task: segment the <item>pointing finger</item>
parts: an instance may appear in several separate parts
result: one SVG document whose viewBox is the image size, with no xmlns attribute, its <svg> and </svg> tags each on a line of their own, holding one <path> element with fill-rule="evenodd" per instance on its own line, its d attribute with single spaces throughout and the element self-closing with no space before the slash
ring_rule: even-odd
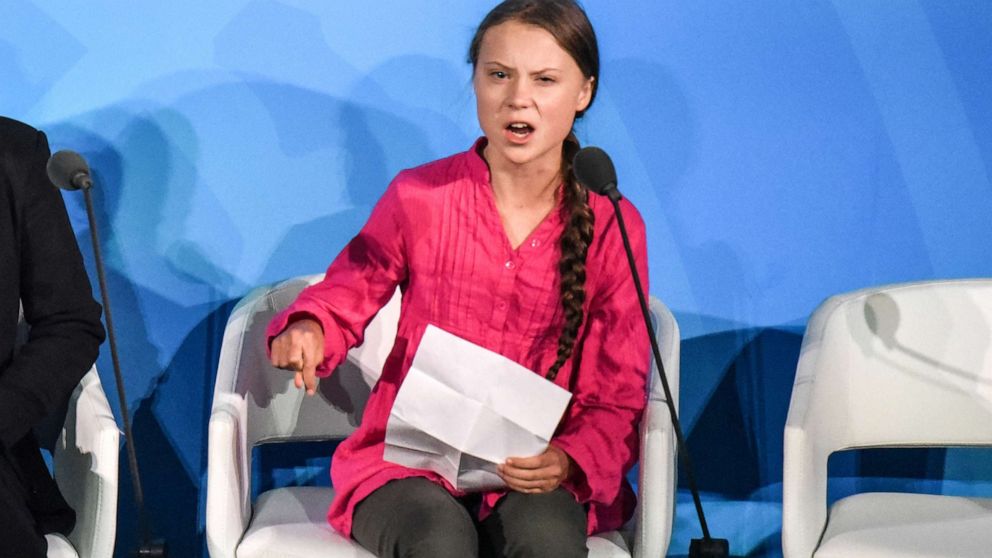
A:
<svg viewBox="0 0 992 558">
<path fill-rule="evenodd" d="M 302 380 L 308 395 L 314 395 L 317 386 L 316 367 L 320 362 L 320 358 L 312 353 L 314 352 L 307 353 L 301 353 L 302 359 L 302 365 L 300 371 L 302 375 Z"/>
</svg>

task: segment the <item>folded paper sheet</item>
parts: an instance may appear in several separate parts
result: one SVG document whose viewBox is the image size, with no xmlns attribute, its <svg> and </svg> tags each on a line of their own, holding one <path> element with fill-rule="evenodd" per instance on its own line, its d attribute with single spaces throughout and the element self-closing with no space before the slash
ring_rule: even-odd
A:
<svg viewBox="0 0 992 558">
<path fill-rule="evenodd" d="M 443 476 L 458 490 L 471 491 L 488 490 L 505 486 L 495 469 L 509 457 L 526 457 L 540 454 L 545 450 L 571 397 L 569 392 L 511 360 L 429 324 L 411 366 L 396 397 L 387 425 L 384 459 L 412 468 L 432 470 Z"/>
</svg>

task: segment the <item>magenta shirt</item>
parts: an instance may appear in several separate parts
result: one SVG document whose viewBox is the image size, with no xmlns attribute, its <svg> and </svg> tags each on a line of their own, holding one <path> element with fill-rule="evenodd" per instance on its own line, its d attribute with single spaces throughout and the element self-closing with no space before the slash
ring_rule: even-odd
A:
<svg viewBox="0 0 992 558">
<path fill-rule="evenodd" d="M 429 323 L 507 357 L 543 376 L 554 361 L 563 320 L 558 284 L 559 237 L 564 228 L 560 209 L 552 212 L 515 251 L 511 248 L 495 204 L 487 163 L 479 154 L 484 138 L 466 152 L 399 173 L 378 202 L 365 226 L 328 267 L 324 281 L 305 289 L 295 302 L 269 323 L 269 340 L 283 330 L 294 314 L 307 313 L 321 322 L 325 335 L 325 359 L 317 373 L 326 377 L 344 360 L 347 350 L 361 343 L 366 326 L 399 286 L 403 294 L 396 341 L 367 405 L 359 428 L 339 445 L 332 458 L 331 477 L 336 494 L 327 516 L 332 527 L 350 536 L 354 507 L 367 495 L 392 480 L 414 476 L 426 477 L 457 496 L 462 495 L 439 475 L 383 461 L 385 428 L 393 401 L 410 366 L 423 332 Z M 632 515 L 636 499 L 624 476 L 638 458 L 638 426 L 646 400 L 645 380 L 649 361 L 649 344 L 611 203 L 604 197 L 591 194 L 589 202 L 595 216 L 594 239 L 588 251 L 585 314 L 574 353 L 554 381 L 574 395 L 552 442 L 571 456 L 577 469 L 564 485 L 588 510 L 588 533 L 619 528 Z M 621 202 L 642 284 L 648 285 L 644 223 L 636 209 L 626 200 Z M 479 519 L 487 515 L 505 491 L 485 493 Z"/>
</svg>

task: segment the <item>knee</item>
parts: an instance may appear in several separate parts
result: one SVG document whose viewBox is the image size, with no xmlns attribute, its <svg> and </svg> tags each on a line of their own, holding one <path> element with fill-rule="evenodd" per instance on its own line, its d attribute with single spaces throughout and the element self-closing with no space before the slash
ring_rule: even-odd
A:
<svg viewBox="0 0 992 558">
<path fill-rule="evenodd" d="M 513 530 L 513 533 L 506 533 L 504 554 L 509 558 L 540 556 L 544 558 L 566 558 L 585 557 L 588 553 L 585 530 L 576 527 L 575 522 L 552 517 L 530 522 Z"/>
<path fill-rule="evenodd" d="M 403 549 L 402 555 L 412 557 L 463 558 L 477 555 L 478 537 L 473 523 L 467 514 L 448 513 L 443 509 L 435 509 L 424 512 L 417 522 L 417 527 L 408 530 L 400 537 L 405 540 L 399 541 L 398 548 Z"/>
<path fill-rule="evenodd" d="M 584 508 L 576 502 L 570 494 L 562 489 L 554 493 L 539 495 L 525 495 L 517 493 L 509 495 L 499 511 L 499 526 L 493 525 L 500 533 L 493 533 L 497 548 L 503 546 L 503 555 L 507 557 L 526 557 L 567 558 L 587 556 L 586 538 L 586 514 Z"/>
</svg>

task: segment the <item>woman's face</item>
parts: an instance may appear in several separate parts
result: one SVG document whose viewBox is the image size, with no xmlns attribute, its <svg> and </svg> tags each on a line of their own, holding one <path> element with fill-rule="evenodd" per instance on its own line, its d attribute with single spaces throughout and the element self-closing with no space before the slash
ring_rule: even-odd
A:
<svg viewBox="0 0 992 558">
<path fill-rule="evenodd" d="M 562 143 L 571 131 L 576 112 L 583 110 L 589 105 L 592 89 L 592 78 L 585 77 L 572 57 L 562 49 L 550 33 L 539 27 L 510 20 L 491 28 L 483 36 L 473 79 L 479 121 L 488 142 L 486 154 L 490 166 L 551 166 L 556 169 L 560 166 Z"/>
</svg>

